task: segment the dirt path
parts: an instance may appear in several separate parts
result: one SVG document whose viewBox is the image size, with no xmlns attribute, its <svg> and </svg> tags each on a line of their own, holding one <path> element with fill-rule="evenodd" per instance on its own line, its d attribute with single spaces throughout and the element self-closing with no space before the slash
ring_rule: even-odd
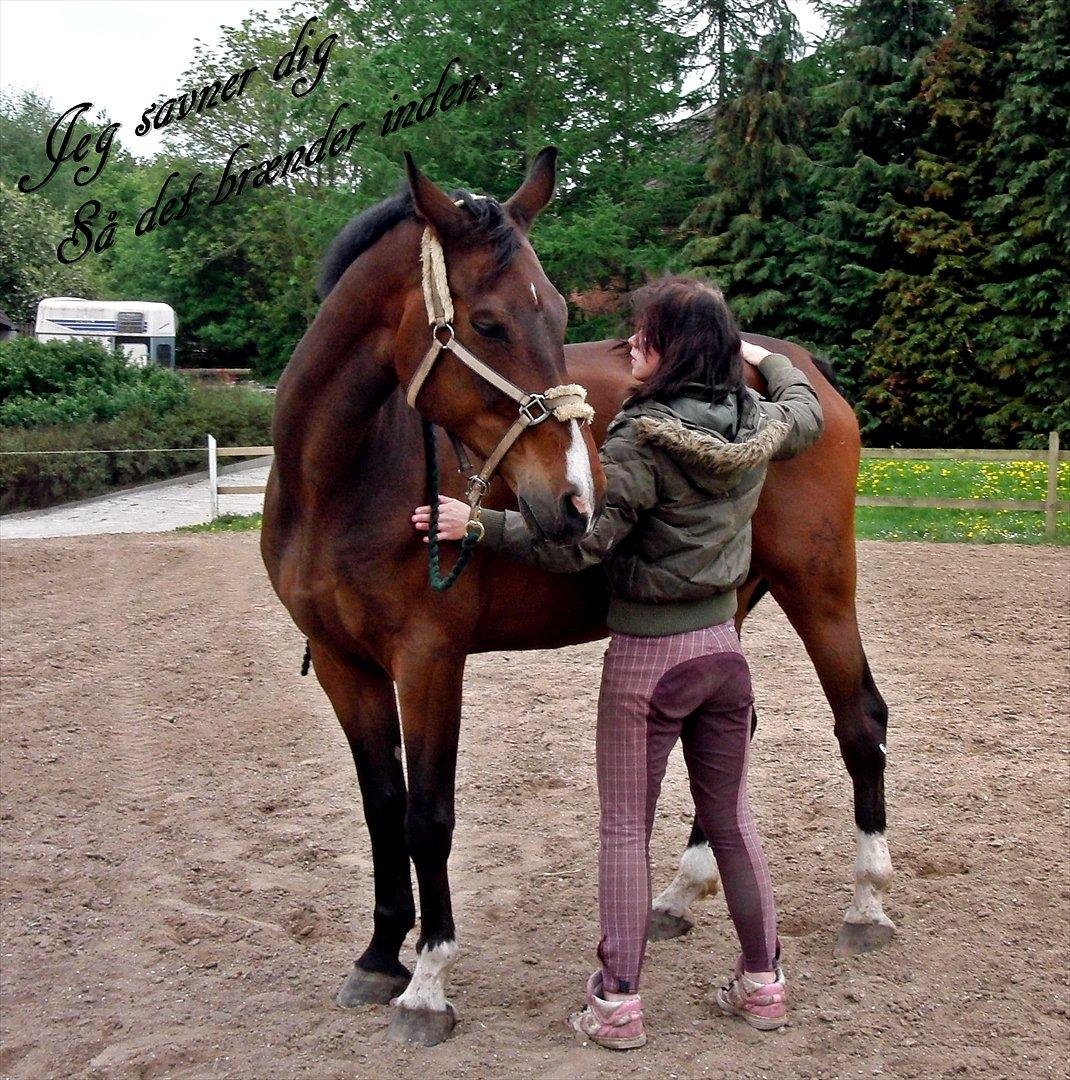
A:
<svg viewBox="0 0 1070 1080">
<path fill-rule="evenodd" d="M 180 477 L 139 486 L 51 508 L 8 514 L 0 517 L 0 540 L 127 533 L 170 532 L 180 527 L 208 521 L 210 516 L 210 490 L 207 473 Z M 221 483 L 253 487 L 266 483 L 270 467 L 269 459 L 260 458 L 251 463 L 223 466 L 220 470 Z M 245 495 L 225 494 L 219 497 L 220 513 L 250 514 L 262 511 L 263 494 Z"/>
<path fill-rule="evenodd" d="M 253 535 L 107 537 L 6 543 L 3 550 L 2 907 L 0 1072 L 9 1077 L 587 1077 L 605 1072 L 634 1077 L 1066 1076 L 1068 1040 L 1067 704 L 1068 552 L 1045 548 L 862 544 L 863 623 L 873 668 L 893 714 L 888 785 L 895 881 L 887 909 L 901 929 L 892 949 L 845 962 L 832 959 L 832 943 L 847 900 L 853 844 L 848 787 L 815 676 L 780 612 L 768 601 L 757 610 L 745 642 L 755 670 L 761 720 L 751 784 L 773 868 L 795 1006 L 789 1031 L 765 1037 L 713 1014 L 710 991 L 735 957 L 722 899 L 710 901 L 690 938 L 654 947 L 646 971 L 650 1045 L 625 1056 L 578 1046 L 561 1024 L 591 966 L 596 930 L 592 719 L 602 647 L 473 658 L 468 672 L 452 877 L 462 951 L 450 992 L 461 1019 L 453 1040 L 429 1051 L 384 1042 L 388 1008 L 337 1009 L 331 998 L 370 931 L 370 857 L 353 771 L 340 731 L 315 680 L 297 677 L 302 642 L 265 583 Z M 689 808 L 678 757 L 673 758 L 655 834 L 655 883 L 668 879 L 686 834 Z"/>
</svg>

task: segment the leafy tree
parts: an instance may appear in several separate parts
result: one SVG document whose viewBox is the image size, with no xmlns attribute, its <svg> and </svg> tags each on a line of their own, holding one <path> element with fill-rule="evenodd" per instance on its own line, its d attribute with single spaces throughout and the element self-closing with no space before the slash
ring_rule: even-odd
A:
<svg viewBox="0 0 1070 1080">
<path fill-rule="evenodd" d="M 0 219 L 4 223 L 0 233 L 0 303 L 12 318 L 26 326 L 34 323 L 37 305 L 45 297 L 59 295 L 96 296 L 98 286 L 88 260 L 67 266 L 56 259 L 56 243 L 70 227 L 53 205 L 40 195 L 20 193 L 4 181 L 0 181 Z"/>
<path fill-rule="evenodd" d="M 59 118 L 67 112 L 69 107 L 57 108 L 52 101 L 30 89 L 17 93 L 0 90 L 0 180 L 21 192 L 18 183 L 24 177 L 30 177 L 31 186 L 47 176 L 52 166 L 46 151 L 48 134 Z M 95 148 L 91 150 L 89 158 L 81 162 L 65 162 L 39 190 L 30 193 L 44 199 L 57 209 L 72 210 L 94 196 L 105 174 L 134 169 L 134 162 L 115 135 L 104 171 L 87 185 L 75 185 L 74 176 L 79 169 L 96 164 Z M 108 117 L 91 112 L 75 121 L 73 136 L 76 141 L 89 134 L 95 141 L 109 124 Z"/>
</svg>

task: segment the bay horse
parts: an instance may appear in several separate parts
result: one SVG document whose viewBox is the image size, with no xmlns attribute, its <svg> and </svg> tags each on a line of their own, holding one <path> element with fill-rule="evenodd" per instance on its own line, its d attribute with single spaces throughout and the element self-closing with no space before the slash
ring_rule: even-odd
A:
<svg viewBox="0 0 1070 1080">
<path fill-rule="evenodd" d="M 463 499 L 466 485 L 451 466 L 449 436 L 488 459 L 517 417 L 517 404 L 447 349 L 425 370 L 433 346 L 421 254 L 429 234 L 440 241 L 454 314 L 447 336 L 496 371 L 513 389 L 579 382 L 596 412 L 593 426 L 560 418 L 527 428 L 504 455 L 484 497 L 486 506 L 519 509 L 549 539 L 567 543 L 589 530 L 604 501 L 605 483 L 595 447 L 633 384 L 622 343 L 613 341 L 563 347 L 566 303 L 544 274 L 525 234 L 554 191 L 555 150 L 540 151 L 519 190 L 504 204 L 460 190 L 449 197 L 407 160 L 408 190 L 359 215 L 336 237 L 324 261 L 320 309 L 279 380 L 272 436 L 276 451 L 266 492 L 261 549 L 272 585 L 309 643 L 315 674 L 334 707 L 354 757 L 374 861 L 373 936 L 337 994 L 341 1006 L 394 1002 L 390 1038 L 430 1046 L 447 1037 L 455 1022 L 445 983 L 457 953 L 447 869 L 454 825 L 455 779 L 464 667 L 471 652 L 561 647 L 603 637 L 608 597 L 599 571 L 557 576 L 479 550 L 450 592 L 429 589 L 426 546 L 409 522 L 412 508 L 426 501 L 421 416 L 435 423 L 442 493 Z M 854 497 L 860 440 L 854 414 L 803 349 L 789 343 L 745 335 L 790 357 L 814 381 L 825 411 L 825 434 L 803 456 L 772 465 L 755 521 L 753 570 L 740 595 L 740 619 L 766 588 L 778 600 L 807 646 L 835 715 L 835 729 L 854 788 L 859 841 L 853 898 L 839 946 L 846 953 L 880 946 L 893 931 L 881 902 L 892 873 L 886 845 L 883 782 L 886 710 L 869 673 L 855 618 Z M 716 874 L 702 835 L 695 830 L 676 879 L 657 902 L 662 934 L 688 929 L 690 903 L 717 888 Z M 421 925 L 414 973 L 400 963 L 400 949 L 416 918 L 409 860 L 419 888 Z M 405 401 L 416 384 L 418 412 Z"/>
</svg>

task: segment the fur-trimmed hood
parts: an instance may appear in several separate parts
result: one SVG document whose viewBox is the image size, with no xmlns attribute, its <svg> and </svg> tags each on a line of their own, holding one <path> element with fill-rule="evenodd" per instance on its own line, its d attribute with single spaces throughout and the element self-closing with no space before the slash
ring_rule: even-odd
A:
<svg viewBox="0 0 1070 1080">
<path fill-rule="evenodd" d="M 782 446 L 790 430 L 788 423 L 764 416 L 748 396 L 740 422 L 734 400 L 713 405 L 693 397 L 678 398 L 668 403 L 645 402 L 626 412 L 634 422 L 638 442 L 655 446 L 665 451 L 683 467 L 693 483 L 704 489 L 723 491 L 727 481 L 768 463 Z"/>
</svg>

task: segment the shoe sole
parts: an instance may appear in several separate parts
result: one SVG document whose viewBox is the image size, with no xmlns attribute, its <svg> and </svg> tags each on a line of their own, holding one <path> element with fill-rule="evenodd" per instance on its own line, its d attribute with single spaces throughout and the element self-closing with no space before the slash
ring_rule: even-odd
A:
<svg viewBox="0 0 1070 1080">
<path fill-rule="evenodd" d="M 628 1038 L 612 1039 L 604 1039 L 586 1035 L 583 1035 L 584 1038 L 604 1048 L 615 1050 L 625 1050 L 639 1048 L 645 1045 L 648 1038 L 644 1034 Z"/>
<path fill-rule="evenodd" d="M 721 1012 L 726 1016 L 742 1019 L 746 1023 L 753 1028 L 760 1031 L 772 1031 L 781 1029 L 788 1025 L 788 1020 L 786 1016 L 779 1018 L 767 1018 L 754 1015 L 733 1006 L 722 997 L 722 991 L 718 991 L 716 998 L 716 1003 Z"/>
</svg>

